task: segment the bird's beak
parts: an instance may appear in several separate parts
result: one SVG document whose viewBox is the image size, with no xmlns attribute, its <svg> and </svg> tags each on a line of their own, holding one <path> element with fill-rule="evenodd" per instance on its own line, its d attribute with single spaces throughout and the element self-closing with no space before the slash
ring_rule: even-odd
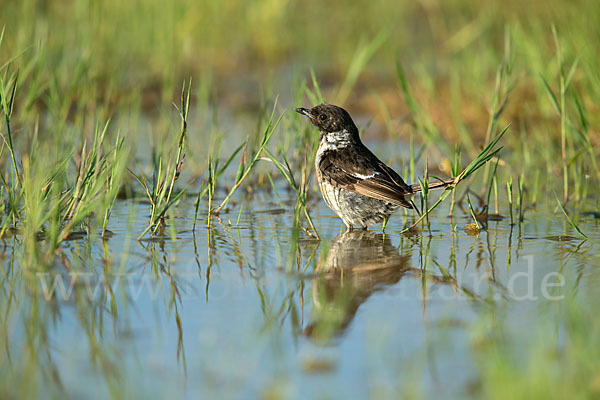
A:
<svg viewBox="0 0 600 400">
<path fill-rule="evenodd" d="M 306 108 L 296 108 L 295 111 L 302 115 L 306 116 L 310 118 L 311 116 L 310 110 Z"/>
</svg>

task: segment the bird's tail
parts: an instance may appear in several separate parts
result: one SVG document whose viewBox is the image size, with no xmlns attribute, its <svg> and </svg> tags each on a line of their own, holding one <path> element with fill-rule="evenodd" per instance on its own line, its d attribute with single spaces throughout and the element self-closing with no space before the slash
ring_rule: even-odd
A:
<svg viewBox="0 0 600 400">
<path fill-rule="evenodd" d="M 430 182 L 428 188 L 429 190 L 436 189 L 445 188 L 449 186 L 451 186 L 455 184 L 455 179 L 449 179 L 445 180 L 441 180 L 434 182 Z M 414 184 L 410 186 L 412 193 L 418 193 L 422 191 L 420 184 Z"/>
</svg>

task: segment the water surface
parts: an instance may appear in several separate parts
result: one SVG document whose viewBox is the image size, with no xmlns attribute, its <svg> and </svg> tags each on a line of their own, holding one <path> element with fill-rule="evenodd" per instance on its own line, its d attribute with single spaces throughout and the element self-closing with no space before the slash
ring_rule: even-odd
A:
<svg viewBox="0 0 600 400">
<path fill-rule="evenodd" d="M 511 226 L 509 218 L 489 223 L 488 229 L 474 236 L 461 229 L 470 221 L 461 210 L 451 220 L 443 207 L 431 217 L 431 232 L 399 233 L 409 218 L 399 211 L 390 221 L 384 235 L 377 229 L 344 233 L 342 223 L 316 198 L 310 207 L 321 241 L 292 228 L 293 206 L 273 200 L 271 194 L 261 194 L 235 207 L 208 222 L 203 207 L 195 232 L 193 228 L 194 199 L 188 197 L 178 206 L 161 236 L 136 242 L 148 219 L 148 205 L 135 200 L 118 201 L 108 226 L 114 234 L 103 243 L 97 236 L 68 242 L 58 256 L 54 270 L 44 271 L 23 264 L 18 236 L 4 239 L 1 303 L 3 323 L 2 379 L 45 397 L 103 398 L 110 394 L 162 398 L 168 396 L 194 397 L 213 395 L 226 398 L 278 395 L 295 398 L 350 398 L 413 393 L 458 398 L 477 395 L 482 349 L 500 339 L 518 354 L 548 337 L 560 341 L 564 328 L 561 315 L 569 301 L 590 308 L 600 293 L 598 262 L 598 221 L 592 214 L 583 218 L 580 227 L 590 238 L 581 240 L 549 206 L 526 212 L 524 223 Z"/>
</svg>

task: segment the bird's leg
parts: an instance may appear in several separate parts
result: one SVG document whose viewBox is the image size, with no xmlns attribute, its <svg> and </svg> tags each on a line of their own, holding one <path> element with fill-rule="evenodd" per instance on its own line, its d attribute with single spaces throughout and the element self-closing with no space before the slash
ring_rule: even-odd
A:
<svg viewBox="0 0 600 400">
<path fill-rule="evenodd" d="M 344 221 L 345 224 L 347 228 L 347 231 L 353 231 L 354 228 L 353 225 L 350 224 Z"/>
<path fill-rule="evenodd" d="M 369 226 L 366 225 L 362 226 L 362 230 L 365 231 L 369 230 L 368 229 L 368 227 Z"/>
</svg>

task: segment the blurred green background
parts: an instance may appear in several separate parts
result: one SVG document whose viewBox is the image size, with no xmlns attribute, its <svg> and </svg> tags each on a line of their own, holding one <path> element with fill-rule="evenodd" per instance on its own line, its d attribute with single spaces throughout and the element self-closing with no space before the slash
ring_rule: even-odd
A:
<svg viewBox="0 0 600 400">
<path fill-rule="evenodd" d="M 527 120 L 553 115 L 540 75 L 555 83 L 559 68 L 551 29 L 554 25 L 561 41 L 565 60 L 579 59 L 575 84 L 586 88 L 583 97 L 591 115 L 596 115 L 600 85 L 598 46 L 600 39 L 600 13 L 595 0 L 470 1 L 440 0 L 408 1 L 360 0 L 351 2 L 266 0 L 240 1 L 145 0 L 117 1 L 59 0 L 55 1 L 3 0 L 0 25 L 5 27 L 5 37 L 1 49 L 2 59 L 19 54 L 15 65 L 29 75 L 25 86 L 61 88 L 62 93 L 94 95 L 89 104 L 116 104 L 134 93 L 146 109 L 171 102 L 180 92 L 182 80 L 193 76 L 197 82 L 210 80 L 212 96 L 219 102 L 233 108 L 252 109 L 259 103 L 259 91 L 268 87 L 272 93 L 286 95 L 293 79 L 308 79 L 311 67 L 327 93 L 327 100 L 374 113 L 383 119 L 382 103 L 394 116 L 406 111 L 405 101 L 399 96 L 395 69 L 397 61 L 403 65 L 415 95 L 444 134 L 453 135 L 464 125 L 475 135 L 485 131 L 487 109 L 494 87 L 496 70 L 504 55 L 507 33 L 512 39 L 515 83 L 509 109 L 513 116 L 527 114 Z"/>
</svg>

